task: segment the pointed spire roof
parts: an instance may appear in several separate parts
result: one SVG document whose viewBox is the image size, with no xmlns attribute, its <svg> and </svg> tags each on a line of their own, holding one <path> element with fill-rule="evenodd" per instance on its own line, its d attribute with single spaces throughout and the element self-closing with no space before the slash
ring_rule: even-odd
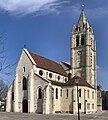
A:
<svg viewBox="0 0 108 120">
<path fill-rule="evenodd" d="M 79 27 L 84 25 L 88 25 L 89 26 L 86 16 L 83 9 L 82 10 L 77 26 Z"/>
<path fill-rule="evenodd" d="M 84 10 L 84 4 L 82 4 L 82 10 L 77 24 L 73 26 L 73 27 L 72 33 L 76 32 L 75 33 L 80 31 L 81 33 L 81 31 L 90 30 L 87 28 L 90 28 L 90 26 L 86 17 Z"/>
</svg>

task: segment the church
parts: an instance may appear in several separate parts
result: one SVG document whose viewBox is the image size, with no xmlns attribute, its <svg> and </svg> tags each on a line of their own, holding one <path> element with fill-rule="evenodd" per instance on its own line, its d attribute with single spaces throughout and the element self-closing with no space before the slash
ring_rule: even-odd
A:
<svg viewBox="0 0 108 120">
<path fill-rule="evenodd" d="M 73 29 L 71 35 L 71 43 L 70 52 L 71 56 L 70 60 L 70 64 L 68 64 L 64 62 L 58 63 L 36 54 L 29 51 L 25 48 L 23 49 L 16 69 L 16 73 L 15 78 L 13 82 L 10 86 L 8 90 L 6 104 L 6 111 L 9 112 L 39 113 L 44 114 L 66 113 L 70 113 L 75 114 L 78 112 L 78 107 L 81 114 L 82 113 L 93 113 L 97 111 L 97 96 L 96 73 L 96 43 L 92 27 L 89 24 L 84 11 L 82 9 L 80 17 L 77 24 L 73 26 Z"/>
</svg>

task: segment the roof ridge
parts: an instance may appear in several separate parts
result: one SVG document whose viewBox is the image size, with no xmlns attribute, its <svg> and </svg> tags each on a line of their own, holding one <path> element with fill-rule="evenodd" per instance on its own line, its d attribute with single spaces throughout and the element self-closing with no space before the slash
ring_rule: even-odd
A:
<svg viewBox="0 0 108 120">
<path fill-rule="evenodd" d="M 57 64 L 62 65 L 60 63 L 50 59 L 40 55 L 29 51 L 29 53 L 33 54 L 45 59 L 53 62 Z"/>
</svg>

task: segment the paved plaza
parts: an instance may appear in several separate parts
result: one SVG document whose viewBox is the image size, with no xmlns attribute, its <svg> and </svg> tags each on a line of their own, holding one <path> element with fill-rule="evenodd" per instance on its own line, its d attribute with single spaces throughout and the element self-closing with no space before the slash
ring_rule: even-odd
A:
<svg viewBox="0 0 108 120">
<path fill-rule="evenodd" d="M 0 114 L 0 120 L 77 120 L 77 115 L 67 114 L 63 114 L 49 115 L 34 114 L 27 113 L 29 114 L 21 113 L 7 113 L 3 112 L 1 113 Z M 82 113 L 81 117 L 81 120 L 108 120 L 108 111 L 102 111 L 104 112 L 100 112 L 95 114 L 83 115 Z"/>
</svg>

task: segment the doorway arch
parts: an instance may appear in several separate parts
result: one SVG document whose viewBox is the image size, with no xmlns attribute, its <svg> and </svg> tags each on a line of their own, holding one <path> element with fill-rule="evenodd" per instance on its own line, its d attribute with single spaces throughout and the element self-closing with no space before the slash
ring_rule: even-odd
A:
<svg viewBox="0 0 108 120">
<path fill-rule="evenodd" d="M 23 100 L 22 109 L 24 113 L 28 113 L 28 100 L 25 99 Z"/>
</svg>

